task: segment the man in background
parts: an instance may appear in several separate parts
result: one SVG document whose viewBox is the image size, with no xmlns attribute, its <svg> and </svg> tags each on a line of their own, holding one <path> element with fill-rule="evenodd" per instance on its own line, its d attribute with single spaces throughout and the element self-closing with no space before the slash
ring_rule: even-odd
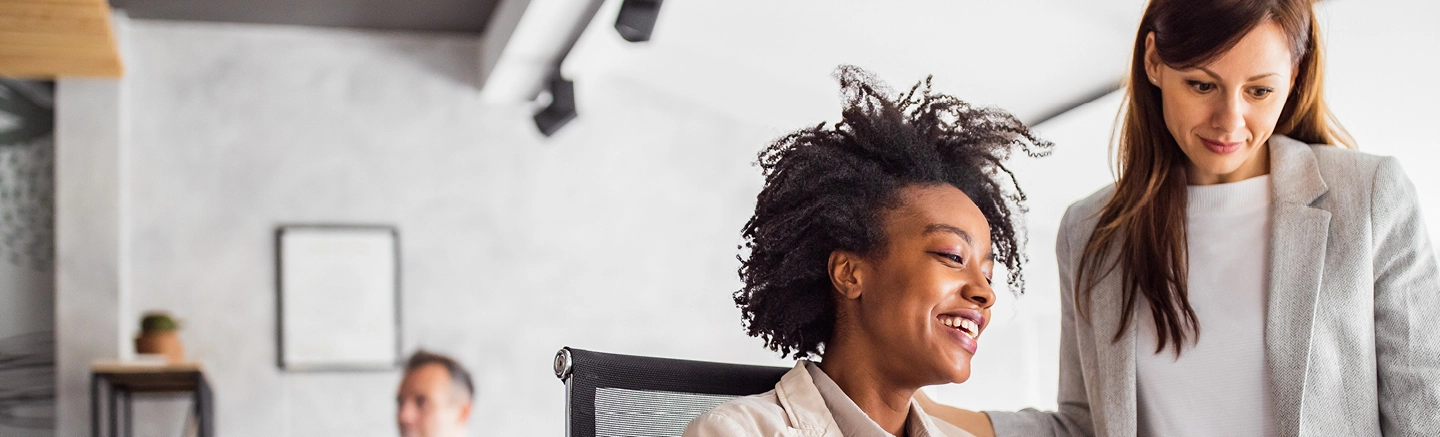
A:
<svg viewBox="0 0 1440 437">
<path fill-rule="evenodd" d="M 464 435 L 471 411 L 474 389 L 470 375 L 458 362 L 451 358 L 421 350 L 410 357 L 404 368 L 404 376 L 397 394 L 397 421 L 401 437 L 460 437 Z"/>
</svg>

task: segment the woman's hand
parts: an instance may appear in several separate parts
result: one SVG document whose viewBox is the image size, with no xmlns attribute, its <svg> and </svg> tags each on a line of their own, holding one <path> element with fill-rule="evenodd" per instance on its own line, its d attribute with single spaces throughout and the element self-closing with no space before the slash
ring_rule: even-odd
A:
<svg viewBox="0 0 1440 437">
<path fill-rule="evenodd" d="M 936 403 L 927 396 L 922 389 L 914 393 L 914 398 L 919 404 L 925 413 L 965 430 L 977 437 L 994 437 L 994 431 L 988 415 L 981 412 L 970 411 Z"/>
</svg>

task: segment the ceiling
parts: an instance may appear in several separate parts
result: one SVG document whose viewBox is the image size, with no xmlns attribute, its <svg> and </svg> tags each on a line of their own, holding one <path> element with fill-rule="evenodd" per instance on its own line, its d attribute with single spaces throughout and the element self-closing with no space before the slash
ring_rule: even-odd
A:
<svg viewBox="0 0 1440 437">
<path fill-rule="evenodd" d="M 110 0 L 115 9 L 122 9 L 132 18 L 151 19 L 206 21 L 398 30 L 478 33 L 483 30 L 499 0 Z"/>
<path fill-rule="evenodd" d="M 637 82 L 662 93 L 701 104 L 733 117 L 779 126 L 804 124 L 833 115 L 836 89 L 831 74 L 839 63 L 866 67 L 899 88 L 934 74 L 937 88 L 982 105 L 999 105 L 1034 123 L 1116 89 L 1128 62 L 1128 47 L 1145 0 L 1099 0 L 1077 3 L 1067 0 L 915 0 L 895 3 L 866 0 L 742 0 L 665 2 L 651 42 L 636 44 L 623 41 L 612 28 L 621 1 L 611 0 L 606 2 L 565 62 L 564 75 L 575 80 L 583 112 L 587 86 L 607 79 Z M 497 77 L 485 81 L 485 91 L 505 96 L 499 100 L 527 101 L 532 99 L 570 33 L 593 0 L 512 0 L 497 8 L 502 0 L 110 0 L 132 18 L 237 22 L 420 31 L 481 32 L 489 22 L 503 38 L 485 50 L 498 59 Z"/>
<path fill-rule="evenodd" d="M 835 118 L 837 87 L 831 75 L 838 64 L 853 64 L 870 70 L 896 88 L 905 88 L 933 74 L 936 89 L 980 105 L 999 105 L 1032 124 L 1116 89 L 1127 68 L 1129 49 L 1145 0 L 1096 0 L 1079 3 L 1066 0 L 910 0 L 902 2 L 878 2 L 870 0 L 731 0 L 664 3 L 652 40 L 642 44 L 627 43 L 607 27 L 614 21 L 617 2 L 608 2 L 567 60 L 563 72 L 575 81 L 583 118 L 587 86 L 608 78 L 640 83 L 661 93 L 699 103 L 734 117 L 773 126 L 797 126 Z M 531 9 L 544 3 L 576 0 L 532 0 Z"/>
</svg>

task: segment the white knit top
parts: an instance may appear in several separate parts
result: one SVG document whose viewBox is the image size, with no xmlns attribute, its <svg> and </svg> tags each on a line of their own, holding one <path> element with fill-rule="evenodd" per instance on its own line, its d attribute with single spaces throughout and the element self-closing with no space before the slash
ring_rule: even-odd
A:
<svg viewBox="0 0 1440 437">
<path fill-rule="evenodd" d="M 1188 298 L 1198 318 L 1200 333 L 1197 343 L 1187 344 L 1178 359 L 1170 347 L 1155 354 L 1156 332 L 1148 305 L 1140 304 L 1136 311 L 1139 333 L 1136 353 L 1139 431 L 1142 436 L 1262 436 L 1274 434 L 1266 381 L 1264 326 L 1268 290 L 1271 190 L 1269 175 L 1231 183 L 1188 187 Z"/>
</svg>

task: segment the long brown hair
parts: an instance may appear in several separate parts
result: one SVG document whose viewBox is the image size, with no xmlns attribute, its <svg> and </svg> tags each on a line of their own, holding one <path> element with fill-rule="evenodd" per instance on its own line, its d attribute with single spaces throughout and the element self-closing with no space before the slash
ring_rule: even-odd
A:
<svg viewBox="0 0 1440 437">
<path fill-rule="evenodd" d="M 1266 21 L 1278 24 L 1288 39 L 1297 74 L 1274 132 L 1303 142 L 1346 145 L 1352 143 L 1323 102 L 1321 41 L 1311 0 L 1230 0 L 1208 1 L 1150 0 L 1142 19 L 1133 49 L 1126 104 L 1118 131 L 1118 180 L 1113 194 L 1098 215 L 1098 221 L 1082 253 L 1075 282 L 1075 306 L 1085 318 L 1088 298 L 1101 279 L 1119 268 L 1124 304 L 1122 322 L 1113 339 L 1118 340 L 1132 322 L 1138 296 L 1143 295 L 1154 318 L 1158 341 L 1157 354 L 1173 341 L 1176 355 L 1200 328 L 1188 299 L 1187 279 L 1186 194 L 1188 161 L 1164 122 L 1160 90 L 1148 81 L 1144 61 L 1147 36 L 1154 31 L 1154 44 L 1161 61 L 1172 68 L 1187 69 L 1205 65 L 1235 45 L 1248 32 Z"/>
</svg>

